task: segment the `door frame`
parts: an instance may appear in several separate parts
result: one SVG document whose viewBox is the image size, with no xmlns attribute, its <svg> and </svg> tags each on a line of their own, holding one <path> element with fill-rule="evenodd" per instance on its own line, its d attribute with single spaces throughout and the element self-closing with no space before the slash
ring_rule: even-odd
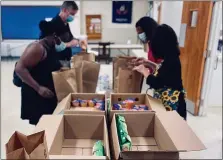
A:
<svg viewBox="0 0 223 160">
<path fill-rule="evenodd" d="M 212 14 L 211 25 L 209 36 L 208 45 L 206 52 L 206 57 L 204 73 L 202 85 L 201 96 L 201 102 L 199 107 L 199 111 L 198 115 L 200 116 L 204 116 L 207 115 L 208 101 L 210 90 L 211 84 L 213 79 L 214 67 L 215 62 L 216 64 L 217 50 L 218 42 L 220 30 L 220 24 L 222 23 L 221 14 L 219 11 L 221 8 L 222 2 L 220 1 L 214 3 Z"/>
</svg>

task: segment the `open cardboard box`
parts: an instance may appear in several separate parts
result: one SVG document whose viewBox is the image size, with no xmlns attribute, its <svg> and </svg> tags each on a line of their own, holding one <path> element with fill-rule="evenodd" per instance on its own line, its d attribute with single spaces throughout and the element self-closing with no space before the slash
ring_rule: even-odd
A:
<svg viewBox="0 0 223 160">
<path fill-rule="evenodd" d="M 46 141 L 48 146 L 50 159 L 110 159 L 109 143 L 108 138 L 107 126 L 104 115 L 80 115 L 74 114 L 72 115 L 46 115 L 42 116 L 34 131 L 35 133 L 39 131 L 45 130 L 46 137 Z M 94 144 L 97 140 L 102 140 L 104 145 L 105 156 L 92 156 L 92 148 Z"/>
<path fill-rule="evenodd" d="M 93 107 L 76 107 L 72 106 L 71 102 L 74 100 L 78 99 L 87 100 L 93 100 L 91 99 L 96 98 L 100 100 L 105 100 L 105 94 L 86 93 L 85 93 L 74 93 L 70 94 L 66 97 L 59 103 L 58 104 L 53 114 L 89 114 L 104 115 L 107 110 L 107 103 L 105 103 L 105 111 L 102 111 L 97 109 Z"/>
<path fill-rule="evenodd" d="M 117 132 L 116 119 L 117 114 L 114 114 L 112 121 L 111 127 L 112 141 L 112 147 L 115 159 L 123 158 L 124 159 L 179 159 L 179 152 L 196 151 L 202 150 L 206 149 L 204 145 L 187 124 L 177 113 L 178 112 L 172 111 L 174 112 L 161 112 L 157 113 L 153 112 L 141 112 L 140 114 L 130 113 L 126 113 L 122 114 L 125 118 L 129 135 L 132 141 L 132 151 L 121 151 Z"/>
<path fill-rule="evenodd" d="M 166 110 L 161 101 L 158 100 L 146 94 L 134 93 L 113 93 L 115 94 L 111 94 L 110 110 L 109 115 L 110 121 L 112 120 L 114 113 L 129 113 L 133 112 L 139 114 L 137 113 L 147 112 L 151 112 L 155 111 L 156 112 L 166 112 Z M 132 98 L 136 100 L 135 104 L 144 104 L 148 106 L 149 108 L 149 110 L 147 111 L 134 111 L 128 110 L 130 111 L 122 110 L 113 110 L 113 104 L 117 104 L 129 98 Z"/>
</svg>

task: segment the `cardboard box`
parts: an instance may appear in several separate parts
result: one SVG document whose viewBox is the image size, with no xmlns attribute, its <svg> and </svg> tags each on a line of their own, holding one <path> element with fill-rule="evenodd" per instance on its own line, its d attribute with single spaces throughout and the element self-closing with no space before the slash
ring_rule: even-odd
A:
<svg viewBox="0 0 223 160">
<path fill-rule="evenodd" d="M 101 94 L 87 93 L 74 93 L 70 94 L 66 97 L 59 103 L 58 104 L 53 114 L 89 114 L 104 115 L 107 110 L 107 103 L 105 103 L 105 111 L 102 111 L 92 107 L 73 107 L 71 103 L 73 99 L 74 100 L 79 99 L 86 100 L 90 100 L 94 98 L 96 98 L 100 100 L 105 100 L 105 94 Z"/>
<path fill-rule="evenodd" d="M 48 147 L 49 151 L 50 159 L 110 159 L 110 155 L 109 146 L 107 127 L 106 121 L 104 115 L 79 115 L 73 114 L 75 115 L 46 115 L 42 116 L 34 131 L 35 133 L 42 130 L 45 130 L 46 136 L 46 140 Z M 92 156 L 92 148 L 94 143 L 98 140 L 102 140 L 103 142 L 106 156 Z"/>
<path fill-rule="evenodd" d="M 112 120 L 111 128 L 112 138 L 112 149 L 114 153 L 115 159 L 123 158 L 124 159 L 179 159 L 179 152 L 198 151 L 206 149 L 203 144 L 183 119 L 174 111 L 170 112 L 161 112 L 157 113 L 153 112 L 148 113 L 142 112 L 139 114 L 130 113 L 126 113 L 122 114 L 125 118 L 129 135 L 131 137 L 133 148 L 132 146 L 132 151 L 121 151 L 120 148 L 119 141 L 117 133 L 116 121 L 115 116 L 116 118 L 117 114 L 115 114 Z"/>
<path fill-rule="evenodd" d="M 134 93 L 114 93 L 116 94 L 111 94 L 111 100 L 110 107 L 111 109 L 109 113 L 109 118 L 111 122 L 114 113 L 129 113 L 133 112 L 139 114 L 137 113 L 145 112 L 149 112 L 153 111 L 158 112 L 166 112 L 166 110 L 163 105 L 162 102 L 146 94 Z M 144 104 L 148 106 L 151 110 L 145 111 L 131 111 L 117 110 L 113 110 L 113 104 L 115 104 L 119 103 L 124 100 L 129 99 L 127 98 L 132 98 L 136 100 L 136 103 L 134 104 Z"/>
</svg>

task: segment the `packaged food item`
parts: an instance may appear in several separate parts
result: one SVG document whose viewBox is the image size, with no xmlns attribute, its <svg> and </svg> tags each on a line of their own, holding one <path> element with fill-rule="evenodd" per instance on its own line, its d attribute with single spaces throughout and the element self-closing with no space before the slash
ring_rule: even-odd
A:
<svg viewBox="0 0 223 160">
<path fill-rule="evenodd" d="M 135 105 L 133 108 L 133 109 L 138 110 L 139 110 L 139 105 Z"/>
<path fill-rule="evenodd" d="M 85 100 L 81 100 L 80 102 L 80 106 L 83 107 L 87 107 L 87 101 Z"/>
<path fill-rule="evenodd" d="M 92 100 L 88 100 L 88 106 L 90 107 L 94 107 L 95 105 L 94 101 Z"/>
<path fill-rule="evenodd" d="M 94 156 L 104 156 L 105 155 L 104 150 L 104 146 L 102 141 L 100 141 L 102 140 L 98 141 L 94 144 L 93 148 L 92 153 Z"/>
<path fill-rule="evenodd" d="M 130 151 L 132 146 L 132 144 L 130 136 L 129 137 L 127 127 L 124 116 L 120 115 L 117 115 L 116 119 L 117 125 L 117 129 L 119 140 L 120 145 L 120 149 L 123 151 L 128 151 L 126 150 Z"/>
<path fill-rule="evenodd" d="M 95 108 L 103 111 L 105 110 L 105 104 L 103 103 L 96 103 Z"/>
<path fill-rule="evenodd" d="M 139 109 L 148 110 L 148 106 L 144 105 L 139 105 Z"/>
<path fill-rule="evenodd" d="M 101 100 L 100 100 L 96 98 L 95 98 L 91 100 L 95 102 L 93 103 L 103 103 L 105 101 Z"/>
<path fill-rule="evenodd" d="M 119 104 L 114 104 L 113 106 L 113 110 L 121 110 L 122 108 L 123 107 Z"/>
<path fill-rule="evenodd" d="M 120 122 L 124 122 L 125 124 L 125 120 L 124 116 L 120 115 L 117 115 L 116 120 L 117 118 L 118 123 L 116 124 L 120 124 Z"/>
<path fill-rule="evenodd" d="M 126 103 L 126 108 L 128 109 L 132 109 L 134 105 L 134 101 L 130 100 L 129 99 Z"/>
<path fill-rule="evenodd" d="M 80 104 L 79 100 L 73 100 L 72 102 L 72 106 L 77 107 L 81 106 L 80 105 Z"/>
</svg>

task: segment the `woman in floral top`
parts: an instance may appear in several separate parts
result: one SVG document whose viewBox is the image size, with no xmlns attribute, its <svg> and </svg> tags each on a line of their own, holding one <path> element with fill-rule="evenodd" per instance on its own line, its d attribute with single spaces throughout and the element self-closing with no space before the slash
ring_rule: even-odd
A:
<svg viewBox="0 0 223 160">
<path fill-rule="evenodd" d="M 167 110 L 176 110 L 179 114 L 181 116 L 186 120 L 187 114 L 186 109 L 185 94 L 182 82 L 181 73 L 181 64 L 179 56 L 180 56 L 180 52 L 177 37 L 174 31 L 170 26 L 164 24 L 157 27 L 156 31 L 154 34 L 150 43 L 150 48 L 152 51 L 153 56 L 157 59 L 163 59 L 161 65 L 153 75 L 143 64 L 136 67 L 133 69 L 143 74 L 146 79 L 147 84 L 152 88 L 155 89 L 154 97 L 160 99 L 164 105 Z"/>
</svg>

